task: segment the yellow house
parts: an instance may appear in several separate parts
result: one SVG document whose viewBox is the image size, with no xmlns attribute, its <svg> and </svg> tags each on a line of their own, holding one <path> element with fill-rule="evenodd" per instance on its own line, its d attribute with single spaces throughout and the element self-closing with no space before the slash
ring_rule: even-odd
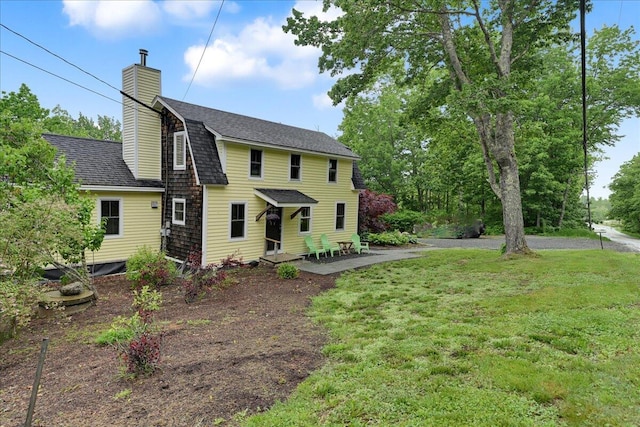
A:
<svg viewBox="0 0 640 427">
<path fill-rule="evenodd" d="M 161 96 L 161 71 L 146 66 L 147 51 L 141 50 L 141 62 L 123 69 L 123 143 L 118 143 L 50 135 L 43 136 L 75 163 L 77 177 L 96 200 L 96 221 L 107 218 L 107 237 L 95 257 L 95 263 L 119 265 L 139 247 L 144 245 L 163 249 L 172 260 L 183 261 L 192 253 L 199 253 L 203 264 L 216 263 L 229 256 L 241 257 L 243 261 L 249 262 L 276 251 L 297 254 L 306 254 L 305 237 L 311 236 L 318 245 L 322 233 L 334 242 L 350 240 L 352 234 L 357 232 L 359 191 L 365 187 L 356 162 L 358 158 L 351 150 L 326 134 L 191 104 Z"/>
<path fill-rule="evenodd" d="M 159 227 L 161 220 L 161 205 L 164 186 L 160 180 L 137 180 L 122 159 L 122 143 L 48 134 L 44 134 L 43 138 L 65 155 L 69 163 L 75 163 L 76 178 L 80 181 L 80 188 L 88 193 L 95 200 L 94 219 L 96 223 L 106 218 L 106 235 L 99 251 L 87 254 L 87 261 L 93 266 L 95 274 L 105 274 L 123 271 L 127 259 L 141 246 L 146 246 L 159 249 L 161 242 Z"/>
</svg>

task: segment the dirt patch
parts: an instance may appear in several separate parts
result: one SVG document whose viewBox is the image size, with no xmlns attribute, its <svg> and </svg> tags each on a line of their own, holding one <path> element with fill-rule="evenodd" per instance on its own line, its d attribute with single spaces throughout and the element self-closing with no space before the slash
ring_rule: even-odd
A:
<svg viewBox="0 0 640 427">
<path fill-rule="evenodd" d="M 131 314 L 132 294 L 123 275 L 99 279 L 96 283 L 100 298 L 96 305 L 84 312 L 55 318 L 37 319 L 19 337 L 0 345 L 0 427 L 24 425 L 42 339 L 49 336 L 50 341 L 34 415 L 34 426 L 164 426 L 233 425 L 235 414 L 259 412 L 286 398 L 299 383 L 324 362 L 320 350 L 326 339 L 322 329 L 312 323 L 305 313 L 311 297 L 335 285 L 335 276 L 321 276 L 303 272 L 294 280 L 280 280 L 272 267 L 260 266 L 252 269 L 241 269 L 233 272 L 237 284 L 189 305 L 184 302 L 182 291 L 178 286 L 162 287 L 164 303 L 157 317 L 166 332 L 160 370 L 151 377 L 132 380 L 122 377 L 114 349 L 93 344 L 96 333 L 107 328 L 115 316 Z"/>
</svg>

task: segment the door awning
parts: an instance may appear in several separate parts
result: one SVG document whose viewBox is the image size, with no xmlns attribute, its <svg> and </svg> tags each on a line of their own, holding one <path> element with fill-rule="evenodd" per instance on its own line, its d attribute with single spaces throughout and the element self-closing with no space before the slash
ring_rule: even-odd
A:
<svg viewBox="0 0 640 427">
<path fill-rule="evenodd" d="M 297 190 L 283 189 L 254 189 L 254 194 L 261 198 L 274 207 L 297 207 L 314 205 L 318 203 L 316 200 Z"/>
</svg>

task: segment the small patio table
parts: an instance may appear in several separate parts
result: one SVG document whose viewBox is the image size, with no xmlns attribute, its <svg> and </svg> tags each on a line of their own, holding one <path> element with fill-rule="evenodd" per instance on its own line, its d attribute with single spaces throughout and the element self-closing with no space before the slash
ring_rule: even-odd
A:
<svg viewBox="0 0 640 427">
<path fill-rule="evenodd" d="M 353 245 L 353 242 L 351 241 L 340 241 L 336 242 L 340 245 L 340 253 L 346 255 L 350 253 Z"/>
</svg>

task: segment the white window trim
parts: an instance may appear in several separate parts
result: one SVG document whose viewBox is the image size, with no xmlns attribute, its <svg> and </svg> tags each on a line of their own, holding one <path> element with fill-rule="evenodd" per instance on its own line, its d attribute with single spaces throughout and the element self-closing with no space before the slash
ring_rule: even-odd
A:
<svg viewBox="0 0 640 427">
<path fill-rule="evenodd" d="M 229 219 L 228 226 L 228 235 L 229 241 L 235 242 L 238 241 L 242 241 L 247 240 L 248 212 L 248 202 L 244 201 L 230 201 L 229 204 L 229 211 L 228 209 L 229 214 L 228 219 Z M 232 229 L 232 215 L 233 205 L 244 205 L 244 213 L 245 217 L 244 220 L 243 237 L 231 237 Z"/>
<path fill-rule="evenodd" d="M 119 201 L 119 227 L 118 234 L 105 234 L 103 239 L 110 239 L 119 238 L 123 237 L 124 212 L 123 203 L 123 198 L 106 197 L 98 198 L 97 201 L 98 225 L 101 225 L 102 217 L 102 212 L 101 201 Z"/>
<path fill-rule="evenodd" d="M 186 132 L 182 131 L 173 133 L 173 170 L 186 170 Z M 183 150 L 182 148 L 183 155 L 181 160 L 181 164 L 178 163 L 177 152 L 176 148 L 177 144 L 177 140 L 179 135 L 182 135 Z"/>
<path fill-rule="evenodd" d="M 179 225 L 185 225 L 186 223 L 187 209 L 186 199 L 182 198 L 173 198 L 172 201 L 172 224 Z M 182 203 L 184 207 L 183 214 L 183 220 L 177 220 L 176 217 L 176 204 L 179 204 L 177 203 Z"/>
<path fill-rule="evenodd" d="M 347 203 L 342 201 L 337 201 L 335 205 L 334 214 L 334 227 L 335 231 L 345 231 L 347 228 Z M 344 206 L 343 224 L 343 228 L 341 229 L 336 228 L 337 216 L 338 218 L 337 212 L 337 208 L 339 204 L 343 204 Z"/>
<path fill-rule="evenodd" d="M 330 184 L 337 184 L 338 180 L 338 159 L 334 159 L 330 158 L 329 160 L 328 158 L 327 169 L 327 182 Z M 330 178 L 331 162 L 333 159 L 336 163 L 336 170 L 335 168 L 336 173 L 335 177 L 335 181 L 331 181 Z"/>
<path fill-rule="evenodd" d="M 256 180 L 263 180 L 264 174 L 264 167 L 265 155 L 264 150 L 259 149 L 255 148 L 251 148 L 249 151 L 249 163 L 248 161 L 249 166 L 248 175 L 249 179 Z M 257 151 L 261 153 L 260 171 L 260 175 L 259 176 L 255 176 L 251 175 L 251 171 L 252 161 L 251 155 L 252 151 Z"/>
<path fill-rule="evenodd" d="M 312 233 L 313 227 L 313 208 L 314 207 L 308 206 L 309 210 L 309 231 L 303 232 L 302 230 L 301 232 L 302 213 L 300 213 L 298 224 L 298 235 L 304 235 L 304 236 L 313 234 Z"/>
<path fill-rule="evenodd" d="M 302 180 L 302 155 L 298 153 L 290 153 L 289 158 L 289 181 L 296 182 L 301 182 Z M 300 163 L 298 167 L 298 171 L 299 175 L 298 179 L 293 179 L 291 176 L 292 160 L 292 156 L 294 155 L 298 155 L 300 159 Z"/>
</svg>

